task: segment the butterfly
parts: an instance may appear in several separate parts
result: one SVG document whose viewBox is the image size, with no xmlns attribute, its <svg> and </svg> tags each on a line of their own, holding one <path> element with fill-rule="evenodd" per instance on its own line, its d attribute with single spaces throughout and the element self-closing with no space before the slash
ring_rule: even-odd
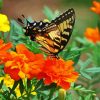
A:
<svg viewBox="0 0 100 100">
<path fill-rule="evenodd" d="M 75 22 L 75 12 L 73 8 L 70 9 L 66 11 L 62 14 L 50 22 L 45 22 L 41 21 L 37 22 L 36 21 L 30 22 L 26 19 L 27 24 L 26 25 L 24 28 L 25 32 L 26 37 L 27 36 L 30 36 L 30 39 L 37 42 L 37 43 L 41 44 L 41 50 L 42 50 L 46 53 L 50 55 L 50 56 L 57 57 L 59 52 L 60 52 L 64 49 L 68 42 L 72 33 Z M 18 21 L 19 21 L 23 24 L 25 23 L 19 18 L 18 17 Z M 25 18 L 23 14 L 22 16 Z"/>
</svg>

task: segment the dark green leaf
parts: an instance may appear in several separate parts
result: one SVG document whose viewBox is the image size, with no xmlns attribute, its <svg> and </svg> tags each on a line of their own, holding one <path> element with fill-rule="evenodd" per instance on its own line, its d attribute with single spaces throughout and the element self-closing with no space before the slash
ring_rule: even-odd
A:
<svg viewBox="0 0 100 100">
<path fill-rule="evenodd" d="M 7 100 L 4 95 L 0 94 L 0 100 Z"/>
<path fill-rule="evenodd" d="M 99 16 L 98 25 L 99 31 L 100 29 L 100 18 Z"/>
<path fill-rule="evenodd" d="M 8 100 L 10 99 L 11 93 L 12 95 L 14 91 L 18 85 L 19 81 L 15 81 L 13 86 L 12 89 L 8 88 L 10 89 L 10 93 L 8 95 Z"/>
<path fill-rule="evenodd" d="M 51 88 L 50 91 L 48 100 L 52 100 L 53 95 L 55 92 L 56 88 Z"/>
<path fill-rule="evenodd" d="M 0 89 L 1 89 L 4 82 L 4 80 L 2 80 L 0 84 Z"/>
<path fill-rule="evenodd" d="M 47 85 L 42 86 L 39 90 L 43 91 L 44 90 L 50 90 L 52 88 L 56 88 L 57 87 L 55 83 L 51 83 L 53 84 Z"/>
<path fill-rule="evenodd" d="M 20 93 L 23 94 L 24 90 L 24 87 L 22 79 L 21 81 L 20 79 L 19 84 Z"/>
<path fill-rule="evenodd" d="M 43 84 L 43 79 L 41 80 L 39 80 L 35 86 L 35 88 L 36 90 L 42 86 Z"/>
</svg>

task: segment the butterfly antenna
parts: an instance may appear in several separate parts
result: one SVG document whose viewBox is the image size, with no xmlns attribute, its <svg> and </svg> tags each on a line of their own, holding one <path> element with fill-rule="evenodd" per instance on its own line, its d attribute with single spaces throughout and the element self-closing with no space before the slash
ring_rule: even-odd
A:
<svg viewBox="0 0 100 100">
<path fill-rule="evenodd" d="M 24 15 L 22 13 L 22 17 L 26 19 Z"/>
<path fill-rule="evenodd" d="M 17 19 L 20 23 L 24 24 L 21 18 L 17 18 Z"/>
<path fill-rule="evenodd" d="M 29 23 L 30 23 L 23 14 L 22 13 L 22 17 Z"/>
<path fill-rule="evenodd" d="M 17 19 L 20 23 L 24 24 L 24 20 L 20 19 L 22 18 L 17 18 Z M 23 14 L 21 16 L 26 20 L 27 24 L 30 23 L 25 17 Z"/>
</svg>

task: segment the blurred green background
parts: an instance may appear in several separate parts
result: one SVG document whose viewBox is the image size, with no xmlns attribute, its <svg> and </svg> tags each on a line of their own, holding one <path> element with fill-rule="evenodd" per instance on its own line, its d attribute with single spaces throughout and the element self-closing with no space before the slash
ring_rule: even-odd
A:
<svg viewBox="0 0 100 100">
<path fill-rule="evenodd" d="M 76 13 L 76 22 L 75 26 L 77 31 L 77 35 L 80 34 L 81 34 L 85 31 L 86 27 L 96 27 L 98 16 L 90 10 L 91 5 L 92 7 L 92 1 L 94 0 L 16 0 L 18 1 L 14 0 L 4 0 L 2 12 L 5 14 L 7 14 L 9 18 L 13 18 L 16 19 L 16 18 L 21 16 L 23 14 L 28 17 L 29 16 L 30 16 L 34 19 L 32 20 L 42 20 L 46 17 L 43 12 L 44 6 L 48 6 L 52 11 L 59 10 L 61 14 L 62 13 L 68 9 L 70 8 L 74 8 Z"/>
</svg>

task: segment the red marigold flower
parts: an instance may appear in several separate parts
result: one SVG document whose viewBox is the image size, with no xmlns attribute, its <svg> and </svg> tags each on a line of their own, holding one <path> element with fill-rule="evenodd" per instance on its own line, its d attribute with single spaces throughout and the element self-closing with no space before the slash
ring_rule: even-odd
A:
<svg viewBox="0 0 100 100">
<path fill-rule="evenodd" d="M 100 14 L 100 2 L 94 1 L 93 0 L 93 5 L 94 7 L 89 8 L 94 12 L 98 14 Z"/>
<path fill-rule="evenodd" d="M 0 40 L 0 64 L 4 63 L 2 62 L 6 60 L 6 56 L 10 56 L 9 55 L 7 52 L 7 50 L 8 50 L 12 47 L 12 43 L 11 42 L 7 43 L 3 43 L 5 42 L 1 39 Z M 3 57 L 1 56 L 4 55 Z M 8 58 L 7 57 L 7 59 L 8 59 Z"/>
<path fill-rule="evenodd" d="M 53 58 L 52 59 L 48 58 L 47 59 L 45 62 L 44 66 L 42 70 L 44 70 L 38 75 L 38 79 L 40 79 L 44 78 L 44 83 L 46 84 L 50 84 L 54 82 L 55 83 L 59 86 L 60 86 L 65 89 L 69 89 L 70 87 L 70 83 L 76 81 L 76 80 L 78 77 L 78 73 L 74 71 L 74 67 L 73 66 L 74 62 L 72 60 L 64 61 L 63 59 L 59 59 Z"/>
<path fill-rule="evenodd" d="M 94 28 L 87 28 L 85 34 L 85 36 L 86 38 L 94 43 L 98 42 L 99 40 L 100 42 L 100 33 L 98 28 L 92 29 Z"/>
<path fill-rule="evenodd" d="M 13 78 L 15 80 L 20 80 L 18 79 L 23 78 L 27 77 L 28 79 L 32 79 L 32 78 L 37 76 L 37 74 L 41 72 L 41 68 L 42 68 L 44 63 L 44 59 L 42 54 L 34 54 L 25 47 L 25 45 L 21 44 L 20 44 L 16 46 L 16 52 L 11 51 L 10 53 L 11 57 L 10 59 L 6 61 L 4 69 L 4 71 L 6 74 L 10 74 L 11 78 Z"/>
</svg>

